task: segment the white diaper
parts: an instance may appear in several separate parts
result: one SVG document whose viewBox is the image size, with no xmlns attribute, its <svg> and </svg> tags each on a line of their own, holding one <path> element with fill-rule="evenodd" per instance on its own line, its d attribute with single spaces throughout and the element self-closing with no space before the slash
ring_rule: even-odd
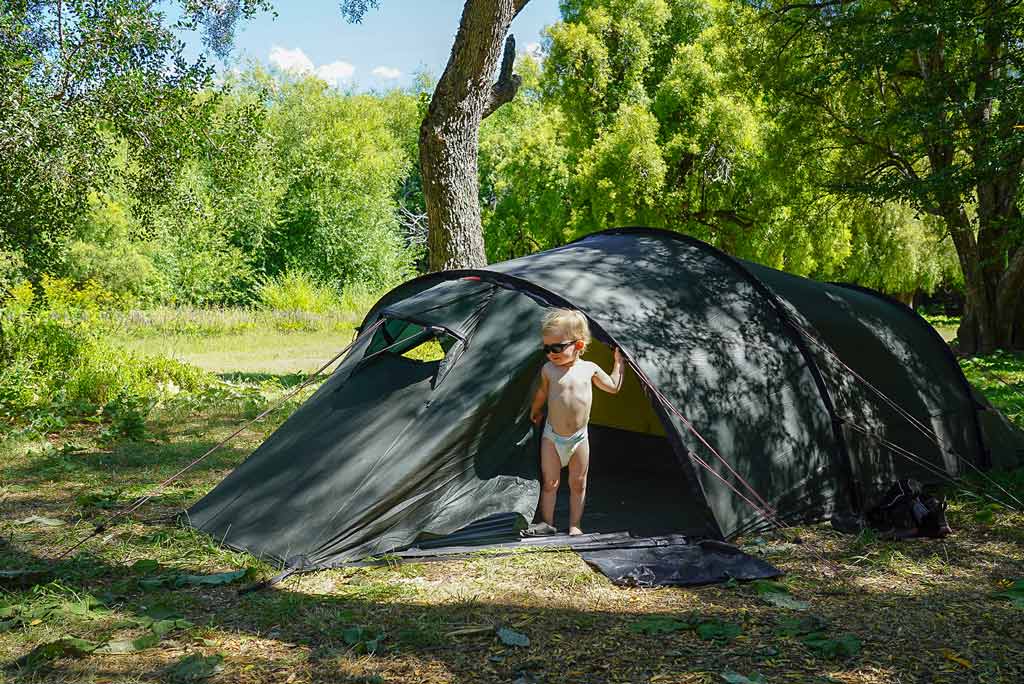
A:
<svg viewBox="0 0 1024 684">
<path fill-rule="evenodd" d="M 543 438 L 547 438 L 551 441 L 555 448 L 563 467 L 567 466 L 576 448 L 588 438 L 587 426 L 584 426 L 572 435 L 568 436 L 564 436 L 560 435 L 554 431 L 550 424 L 546 423 L 543 433 Z"/>
</svg>

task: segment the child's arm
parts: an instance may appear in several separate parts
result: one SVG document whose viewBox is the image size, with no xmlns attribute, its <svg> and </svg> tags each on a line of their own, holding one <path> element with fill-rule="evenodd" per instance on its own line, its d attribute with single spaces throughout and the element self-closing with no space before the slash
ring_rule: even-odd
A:
<svg viewBox="0 0 1024 684">
<path fill-rule="evenodd" d="M 614 354 L 614 362 L 612 371 L 610 375 L 605 373 L 600 367 L 595 364 L 595 372 L 593 376 L 593 382 L 599 388 L 609 393 L 614 394 L 618 393 L 621 388 L 623 380 L 623 358 L 619 349 L 615 347 Z"/>
<path fill-rule="evenodd" d="M 532 402 L 530 418 L 534 424 L 539 424 L 543 416 L 542 409 L 547 399 L 548 391 L 548 379 L 542 368 L 540 384 Z"/>
</svg>

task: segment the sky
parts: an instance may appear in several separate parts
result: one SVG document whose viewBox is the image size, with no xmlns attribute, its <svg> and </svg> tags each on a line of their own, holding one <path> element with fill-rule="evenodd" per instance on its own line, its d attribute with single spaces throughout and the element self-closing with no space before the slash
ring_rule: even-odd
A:
<svg viewBox="0 0 1024 684">
<path fill-rule="evenodd" d="M 350 24 L 341 16 L 338 0 L 278 0 L 275 4 L 278 17 L 262 14 L 241 25 L 236 35 L 235 48 L 228 64 L 219 63 L 222 69 L 240 66 L 252 60 L 284 70 L 316 74 L 333 85 L 358 91 L 411 87 L 415 73 L 425 71 L 437 79 L 446 65 L 464 4 L 462 0 L 382 0 L 380 9 L 369 9 L 361 24 Z M 558 0 L 531 0 L 510 26 L 519 52 L 538 50 L 543 28 L 559 20 Z M 202 44 L 197 34 L 184 37 L 191 53 L 198 53 Z"/>
</svg>

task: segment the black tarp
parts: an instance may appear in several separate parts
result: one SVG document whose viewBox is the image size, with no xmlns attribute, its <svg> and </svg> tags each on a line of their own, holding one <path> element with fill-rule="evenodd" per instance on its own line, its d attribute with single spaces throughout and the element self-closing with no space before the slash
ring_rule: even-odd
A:
<svg viewBox="0 0 1024 684">
<path fill-rule="evenodd" d="M 587 315 L 597 341 L 587 357 L 609 366 L 611 345 L 621 346 L 632 367 L 622 394 L 612 397 L 596 393 L 592 424 L 591 498 L 583 522 L 605 532 L 667 533 L 718 539 L 772 526 L 761 509 L 761 496 L 782 523 L 821 520 L 838 511 L 864 510 L 894 478 L 913 477 L 926 483 L 960 474 L 963 464 L 986 468 L 990 459 L 980 408 L 944 343 L 908 309 L 867 291 L 809 281 L 731 258 L 702 242 L 664 231 L 623 229 L 591 235 L 571 245 L 476 270 L 431 274 L 397 287 L 374 306 L 361 327 L 367 331 L 320 389 L 240 466 L 187 512 L 190 523 L 231 547 L 302 567 L 322 567 L 408 547 L 419 539 L 442 537 L 495 514 L 533 518 L 539 492 L 538 437 L 527 416 L 540 365 L 539 324 L 546 305 L 577 307 Z M 429 362 L 406 358 L 406 346 L 437 339 L 445 358 Z M 1001 446 L 1004 466 L 1013 461 L 1013 444 Z M 924 435 L 900 410 L 927 428 Z"/>
</svg>

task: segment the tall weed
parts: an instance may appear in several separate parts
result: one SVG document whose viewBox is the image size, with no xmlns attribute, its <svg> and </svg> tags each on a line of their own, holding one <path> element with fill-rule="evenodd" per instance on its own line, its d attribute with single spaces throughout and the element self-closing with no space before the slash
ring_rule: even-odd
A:
<svg viewBox="0 0 1024 684">
<path fill-rule="evenodd" d="M 316 281 L 311 274 L 301 270 L 291 270 L 263 282 L 258 291 L 258 299 L 262 308 L 269 310 L 322 314 L 337 308 L 339 304 L 338 298 L 332 289 Z"/>
</svg>

